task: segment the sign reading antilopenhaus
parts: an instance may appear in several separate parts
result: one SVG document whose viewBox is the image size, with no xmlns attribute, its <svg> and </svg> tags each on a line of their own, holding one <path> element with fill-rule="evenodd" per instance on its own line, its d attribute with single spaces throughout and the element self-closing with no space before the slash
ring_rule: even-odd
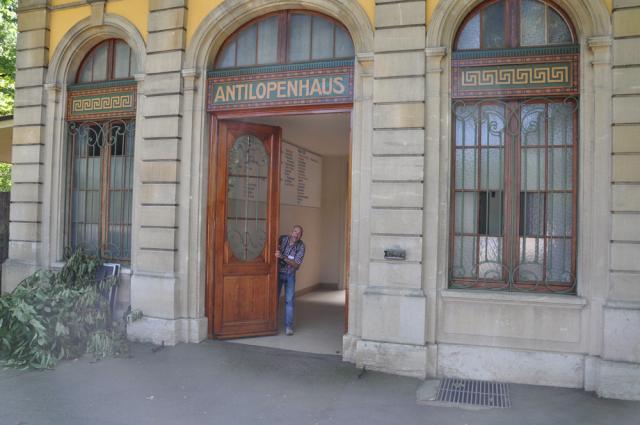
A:
<svg viewBox="0 0 640 425">
<path fill-rule="evenodd" d="M 207 111 L 262 108 L 284 106 L 334 104 L 351 103 L 353 98 L 353 60 L 335 60 L 329 61 L 295 64 L 265 66 L 214 71 L 208 74 L 207 95 Z"/>
</svg>

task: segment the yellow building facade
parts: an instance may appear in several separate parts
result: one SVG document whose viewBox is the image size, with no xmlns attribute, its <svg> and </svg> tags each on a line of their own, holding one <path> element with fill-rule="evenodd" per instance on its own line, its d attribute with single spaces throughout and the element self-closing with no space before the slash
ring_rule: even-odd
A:
<svg viewBox="0 0 640 425">
<path fill-rule="evenodd" d="M 343 360 L 368 368 L 417 377 L 455 377 L 583 388 L 614 398 L 640 399 L 640 161 L 640 89 L 640 2 L 633 0 L 364 1 L 358 0 L 20 0 L 18 14 L 19 31 L 13 145 L 13 178 L 9 259 L 3 264 L 3 291 L 9 291 L 34 269 L 61 267 L 66 248 L 87 248 L 111 262 L 122 263 L 119 306 L 142 312 L 143 318 L 127 327 L 130 339 L 170 344 L 216 338 L 272 335 L 278 332 L 278 234 L 286 234 L 293 224 L 303 224 L 307 253 L 295 283 L 300 296 L 323 287 L 343 291 L 344 327 L 336 330 Z"/>
</svg>

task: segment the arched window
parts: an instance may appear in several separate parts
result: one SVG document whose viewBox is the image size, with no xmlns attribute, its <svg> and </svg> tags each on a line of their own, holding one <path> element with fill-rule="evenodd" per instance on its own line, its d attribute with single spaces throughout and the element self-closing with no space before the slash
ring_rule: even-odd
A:
<svg viewBox="0 0 640 425">
<path fill-rule="evenodd" d="M 339 23 L 323 15 L 297 11 L 284 11 L 262 17 L 258 20 L 251 22 L 226 41 L 216 59 L 214 67 L 218 69 L 263 65 L 303 62 L 354 57 L 354 49 L 352 41 L 346 29 Z"/>
<path fill-rule="evenodd" d="M 579 47 L 575 43 L 574 31 L 563 13 L 552 3 L 534 0 L 498 0 L 484 3 L 465 20 L 458 33 L 453 54 L 452 147 L 452 164 L 450 278 L 451 287 L 575 293 L 578 130 L 577 120 L 578 68 Z"/>
<path fill-rule="evenodd" d="M 78 71 L 76 82 L 80 83 L 93 82 L 99 82 L 111 80 L 128 79 L 132 78 L 136 68 L 135 56 L 132 54 L 132 50 L 124 41 L 116 39 L 111 39 L 100 43 L 85 57 Z"/>
<path fill-rule="evenodd" d="M 131 226 L 134 140 L 135 136 L 136 87 L 132 77 L 136 70 L 136 61 L 129 46 L 123 40 L 111 39 L 100 43 L 84 58 L 76 75 L 76 82 L 68 87 L 67 128 L 69 162 L 66 233 L 68 246 L 73 249 L 82 248 L 107 260 L 123 262 L 129 262 L 131 249 Z"/>
</svg>

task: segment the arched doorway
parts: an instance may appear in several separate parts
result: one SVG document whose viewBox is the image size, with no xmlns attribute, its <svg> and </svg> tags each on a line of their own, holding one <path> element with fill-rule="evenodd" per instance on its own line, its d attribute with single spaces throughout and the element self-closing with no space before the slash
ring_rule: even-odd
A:
<svg viewBox="0 0 640 425">
<path fill-rule="evenodd" d="M 346 286 L 349 231 L 349 187 L 350 119 L 353 102 L 353 77 L 354 47 L 348 32 L 339 22 L 316 12 L 285 10 L 262 16 L 245 24 L 227 39 L 210 64 L 207 83 L 207 109 L 211 118 L 208 185 L 206 301 L 210 337 L 229 338 L 276 334 L 281 320 L 277 320 L 278 292 L 277 264 L 273 254 L 278 248 L 278 235 L 286 234 L 294 223 L 305 226 L 305 242 L 308 247 L 304 265 L 297 274 L 297 289 L 306 292 L 328 283 L 343 291 Z M 340 323 L 335 342 L 339 352 L 344 325 Z M 332 282 L 322 281 L 331 275 Z"/>
</svg>

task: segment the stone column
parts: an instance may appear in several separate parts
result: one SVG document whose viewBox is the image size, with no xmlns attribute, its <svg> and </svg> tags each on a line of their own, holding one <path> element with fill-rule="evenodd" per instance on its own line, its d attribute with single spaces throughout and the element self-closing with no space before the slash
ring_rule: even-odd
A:
<svg viewBox="0 0 640 425">
<path fill-rule="evenodd" d="M 424 148 L 425 139 L 425 4 L 423 0 L 399 1 L 377 0 L 376 5 L 376 23 L 374 65 L 373 124 L 370 229 L 371 235 L 368 285 L 363 294 L 361 340 L 357 342 L 356 364 L 405 375 L 422 377 L 426 376 L 426 299 L 423 287 L 422 264 Z M 384 250 L 391 248 L 406 251 L 406 260 L 384 259 Z"/>
<path fill-rule="evenodd" d="M 137 124 L 137 131 L 142 132 L 140 144 L 136 151 L 137 182 L 139 196 L 136 202 L 136 247 L 132 258 L 131 301 L 132 309 L 141 310 L 145 318 L 129 326 L 129 338 L 168 344 L 190 340 L 185 314 L 181 307 L 181 284 L 177 261 L 177 242 L 179 230 L 177 216 L 179 205 L 181 133 L 183 90 L 181 70 L 185 48 L 186 0 L 149 0 L 148 39 L 143 101 L 143 122 Z"/>
<path fill-rule="evenodd" d="M 12 155 L 13 165 L 10 216 L 9 256 L 2 268 L 2 292 L 10 292 L 24 278 L 43 265 L 42 250 L 42 213 L 43 153 L 45 141 L 46 93 L 44 85 L 49 55 L 49 12 L 46 0 L 20 0 L 18 12 L 17 68 Z"/>
</svg>

